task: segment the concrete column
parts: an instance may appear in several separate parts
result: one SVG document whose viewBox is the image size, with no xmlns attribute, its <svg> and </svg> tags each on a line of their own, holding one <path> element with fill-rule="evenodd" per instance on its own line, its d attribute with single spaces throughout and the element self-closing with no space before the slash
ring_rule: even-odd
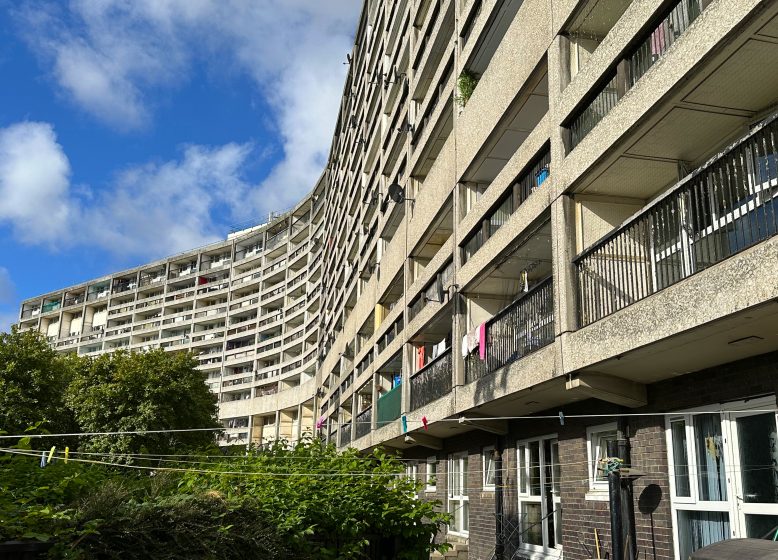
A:
<svg viewBox="0 0 778 560">
<path fill-rule="evenodd" d="M 572 261 L 575 256 L 575 202 L 570 196 L 562 195 L 553 201 L 551 208 L 552 242 L 552 267 L 554 278 L 555 333 L 557 336 L 577 329 L 577 288 L 575 268 Z"/>
<path fill-rule="evenodd" d="M 453 237 L 455 241 L 453 251 L 454 277 L 455 289 L 451 290 L 453 302 L 452 316 L 453 320 L 452 329 L 452 363 L 453 387 L 465 385 L 464 361 L 461 356 L 461 348 L 462 338 L 466 331 L 466 311 L 464 299 L 459 293 L 460 287 L 458 280 L 458 271 L 461 266 L 461 251 L 459 251 L 459 244 L 461 236 L 458 226 L 461 209 L 460 206 L 463 202 L 461 194 L 462 189 L 467 188 L 459 182 L 455 188 L 453 199 L 454 232 Z"/>
</svg>

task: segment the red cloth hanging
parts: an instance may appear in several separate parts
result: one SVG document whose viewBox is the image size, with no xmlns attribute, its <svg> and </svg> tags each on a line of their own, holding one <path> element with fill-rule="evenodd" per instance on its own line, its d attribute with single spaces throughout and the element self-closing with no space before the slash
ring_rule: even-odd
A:
<svg viewBox="0 0 778 560">
<path fill-rule="evenodd" d="M 419 370 L 423 368 L 425 363 L 425 348 L 423 345 L 417 348 L 417 370 Z"/>
</svg>

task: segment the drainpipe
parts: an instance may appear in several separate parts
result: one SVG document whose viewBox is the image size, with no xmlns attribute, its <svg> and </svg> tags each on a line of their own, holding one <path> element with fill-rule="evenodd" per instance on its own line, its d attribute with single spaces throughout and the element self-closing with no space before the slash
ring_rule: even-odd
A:
<svg viewBox="0 0 778 560">
<path fill-rule="evenodd" d="M 621 477 L 618 468 L 609 469 L 608 476 L 611 535 L 611 560 L 624 560 L 623 528 L 622 509 L 621 486 Z M 618 457 L 618 441 L 608 442 L 608 457 Z"/>
<path fill-rule="evenodd" d="M 503 448 L 502 437 L 497 438 L 494 454 L 495 460 L 495 516 L 496 524 L 495 528 L 496 532 L 495 539 L 495 560 L 503 560 L 505 547 L 504 540 L 503 515 Z"/>
<path fill-rule="evenodd" d="M 621 481 L 621 510 L 623 513 L 623 539 L 627 540 L 629 545 L 626 549 L 625 553 L 625 560 L 635 560 L 637 556 L 637 548 L 635 518 L 633 491 L 633 480 L 631 476 Z M 631 459 L 631 447 L 629 439 L 629 426 L 626 417 L 620 417 L 617 422 L 617 434 L 618 456 L 623 462 L 623 467 L 632 468 Z"/>
</svg>

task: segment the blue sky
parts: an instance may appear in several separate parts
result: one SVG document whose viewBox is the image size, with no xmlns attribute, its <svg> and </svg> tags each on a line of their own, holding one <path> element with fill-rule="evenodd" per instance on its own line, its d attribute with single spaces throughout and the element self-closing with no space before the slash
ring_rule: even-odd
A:
<svg viewBox="0 0 778 560">
<path fill-rule="evenodd" d="M 16 319 L 20 300 L 223 238 L 233 224 L 262 219 L 269 211 L 286 208 L 311 189 L 325 163 L 347 67 L 341 64 L 351 46 L 361 3 L 355 0 L 41 0 L 18 2 L 0 0 L 0 291 L 0 331 Z"/>
</svg>

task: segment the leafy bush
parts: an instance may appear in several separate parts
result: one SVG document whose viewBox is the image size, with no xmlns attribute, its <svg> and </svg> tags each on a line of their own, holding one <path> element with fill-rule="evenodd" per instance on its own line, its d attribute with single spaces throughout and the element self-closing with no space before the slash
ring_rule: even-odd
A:
<svg viewBox="0 0 778 560">
<path fill-rule="evenodd" d="M 282 442 L 239 456 L 213 457 L 199 464 L 180 463 L 176 467 L 192 467 L 186 472 L 166 472 L 170 464 L 149 459 L 137 460 L 134 466 L 154 468 L 153 472 L 110 466 L 57 462 L 41 470 L 35 457 L 0 455 L 0 540 L 31 539 L 55 542 L 49 557 L 71 560 L 157 558 L 168 559 L 209 558 L 276 558 L 363 559 L 380 544 L 391 558 L 417 559 L 446 546 L 430 544 L 441 525 L 448 522 L 448 514 L 440 512 L 439 503 L 416 499 L 420 484 L 403 476 L 403 465 L 398 460 L 379 451 L 364 457 L 354 450 L 342 452 L 313 439 L 291 447 Z"/>
<path fill-rule="evenodd" d="M 225 560 L 259 559 L 266 560 L 288 558 L 288 551 L 273 527 L 268 524 L 255 500 L 228 500 L 218 493 L 164 495 L 144 501 L 129 499 L 131 494 L 119 484 L 111 484 L 101 488 L 81 505 L 76 514 L 76 520 L 81 523 L 94 522 L 94 529 L 72 544 L 70 557 L 128 560 L 202 558 L 219 558 Z M 60 547 L 60 552 L 70 553 L 66 547 Z"/>
<path fill-rule="evenodd" d="M 417 558 L 437 548 L 431 541 L 442 525 L 448 522 L 449 515 L 440 511 L 440 503 L 416 499 L 422 484 L 404 476 L 404 467 L 399 460 L 379 450 L 365 457 L 352 448 L 339 453 L 333 445 L 325 445 L 318 440 L 308 440 L 291 447 L 285 442 L 275 442 L 264 450 L 252 452 L 238 463 L 234 462 L 218 466 L 234 472 L 238 469 L 254 472 L 255 476 L 231 476 L 191 473 L 184 475 L 183 484 L 190 488 L 213 488 L 233 497 L 248 497 L 257 500 L 264 514 L 285 536 L 298 554 L 323 559 L 364 557 L 373 540 L 387 543 L 402 542 L 401 549 L 395 551 L 394 558 Z"/>
<path fill-rule="evenodd" d="M 457 82 L 459 93 L 457 100 L 460 106 L 464 107 L 468 102 L 479 82 L 479 76 L 473 72 L 466 69 L 464 69 L 460 75 Z"/>
</svg>

